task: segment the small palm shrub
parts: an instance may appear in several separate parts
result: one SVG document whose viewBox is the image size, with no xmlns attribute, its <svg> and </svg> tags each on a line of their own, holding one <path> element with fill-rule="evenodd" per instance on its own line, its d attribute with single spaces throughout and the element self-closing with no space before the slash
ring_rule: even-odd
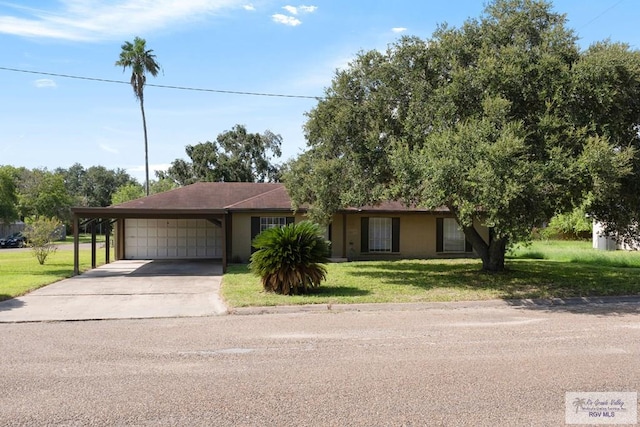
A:
<svg viewBox="0 0 640 427">
<path fill-rule="evenodd" d="M 286 226 L 267 229 L 254 238 L 252 245 L 256 250 L 251 257 L 249 267 L 252 272 L 261 278 L 263 286 L 266 291 L 286 295 L 306 293 L 313 288 L 317 287 L 326 277 L 327 270 L 323 264 L 328 261 L 327 256 L 329 252 L 329 242 L 323 239 L 320 226 L 308 221 L 304 221 L 297 224 L 290 224 Z"/>
</svg>

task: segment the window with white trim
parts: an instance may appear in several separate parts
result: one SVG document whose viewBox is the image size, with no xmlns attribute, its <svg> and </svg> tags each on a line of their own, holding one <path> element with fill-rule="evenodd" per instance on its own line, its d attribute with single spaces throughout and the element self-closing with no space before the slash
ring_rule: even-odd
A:
<svg viewBox="0 0 640 427">
<path fill-rule="evenodd" d="M 443 218 L 443 246 L 442 248 L 444 252 L 465 252 L 466 241 L 464 233 L 454 218 Z"/>
<path fill-rule="evenodd" d="M 286 225 L 286 217 L 260 217 L 260 233 L 268 229 L 276 227 L 282 227 Z"/>
<path fill-rule="evenodd" d="M 392 252 L 392 218 L 371 217 L 369 220 L 369 252 Z"/>
</svg>

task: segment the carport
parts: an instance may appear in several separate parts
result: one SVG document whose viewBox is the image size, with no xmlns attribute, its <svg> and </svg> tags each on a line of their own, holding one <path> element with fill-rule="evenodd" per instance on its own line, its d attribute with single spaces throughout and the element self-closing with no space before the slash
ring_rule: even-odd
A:
<svg viewBox="0 0 640 427">
<path fill-rule="evenodd" d="M 221 260 L 224 273 L 227 266 L 227 213 L 222 209 L 143 207 L 137 208 L 112 206 L 104 208 L 80 207 L 72 208 L 73 218 L 74 253 L 74 275 L 79 275 L 79 231 L 82 225 L 91 228 L 91 266 L 95 269 L 97 252 L 96 231 L 101 224 L 106 237 L 105 248 L 105 261 L 110 262 L 109 250 L 113 236 L 115 240 L 115 260 L 203 259 Z M 111 236 L 114 229 L 115 235 Z"/>
<path fill-rule="evenodd" d="M 74 273 L 79 275 L 79 232 L 82 226 L 91 229 L 92 268 L 96 268 L 96 230 L 100 226 L 106 235 L 106 262 L 109 263 L 109 247 L 115 242 L 115 260 L 217 260 L 225 272 L 229 259 L 247 259 L 250 255 L 252 238 L 259 232 L 261 219 L 287 220 L 296 214 L 291 210 L 291 202 L 283 185 L 278 183 L 212 182 L 199 182 L 172 190 L 106 207 L 72 207 L 74 244 Z"/>
</svg>

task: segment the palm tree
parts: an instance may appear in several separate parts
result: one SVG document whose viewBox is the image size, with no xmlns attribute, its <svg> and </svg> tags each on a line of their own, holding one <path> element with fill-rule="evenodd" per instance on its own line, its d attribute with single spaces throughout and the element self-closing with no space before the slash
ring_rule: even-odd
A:
<svg viewBox="0 0 640 427">
<path fill-rule="evenodd" d="M 307 293 L 318 286 L 326 278 L 327 270 L 323 264 L 328 261 L 327 256 L 330 250 L 329 242 L 324 240 L 320 226 L 308 221 L 303 221 L 296 224 L 290 224 L 283 227 L 276 227 L 267 229 L 254 238 L 252 245 L 256 250 L 251 257 L 249 267 L 254 274 L 260 277 L 265 290 L 271 292 L 287 295 Z"/>
<path fill-rule="evenodd" d="M 149 175 L 148 152 L 148 145 L 146 121 L 144 106 L 144 86 L 146 82 L 146 72 L 156 77 L 161 68 L 156 60 L 152 50 L 147 48 L 145 39 L 135 37 L 133 43 L 126 41 L 121 47 L 121 51 L 119 59 L 115 64 L 117 66 L 122 66 L 124 70 L 131 67 L 132 73 L 130 82 L 136 97 L 139 100 L 142 116 L 144 134 L 145 154 L 145 168 L 146 180 L 145 187 L 147 197 L 149 194 Z"/>
</svg>

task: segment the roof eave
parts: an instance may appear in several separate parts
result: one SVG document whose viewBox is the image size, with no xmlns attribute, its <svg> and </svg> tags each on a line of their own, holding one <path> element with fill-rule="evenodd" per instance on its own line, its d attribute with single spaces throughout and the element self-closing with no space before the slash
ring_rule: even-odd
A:
<svg viewBox="0 0 640 427">
<path fill-rule="evenodd" d="M 74 215 L 85 218 L 182 218 L 197 217 L 201 218 L 209 216 L 218 216 L 226 214 L 228 211 L 221 209 L 169 209 L 147 208 L 130 208 L 98 207 L 74 207 L 71 210 Z"/>
</svg>

